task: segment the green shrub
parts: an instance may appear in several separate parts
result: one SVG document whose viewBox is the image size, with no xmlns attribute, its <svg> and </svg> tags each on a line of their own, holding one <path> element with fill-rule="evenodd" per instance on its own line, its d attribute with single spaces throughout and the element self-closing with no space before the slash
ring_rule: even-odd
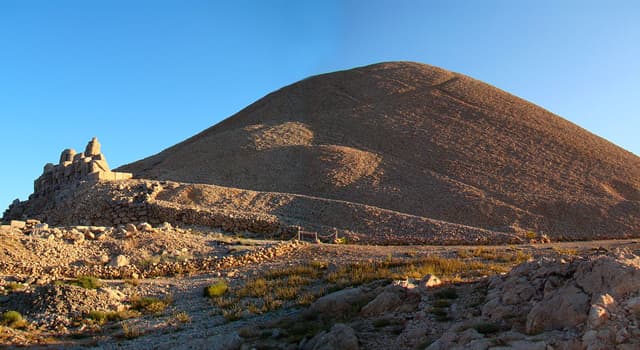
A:
<svg viewBox="0 0 640 350">
<path fill-rule="evenodd" d="M 175 314 L 174 316 L 177 321 L 181 323 L 189 323 L 191 322 L 191 318 L 188 313 L 187 313 L 183 311 Z"/>
<path fill-rule="evenodd" d="M 132 309 L 145 313 L 154 313 L 156 314 L 162 312 L 172 302 L 171 297 L 162 298 L 152 297 L 133 297 L 131 300 L 131 305 Z"/>
<path fill-rule="evenodd" d="M 27 324 L 20 313 L 16 311 L 11 310 L 6 312 L 2 314 L 1 324 L 16 329 L 25 328 Z"/>
<path fill-rule="evenodd" d="M 122 319 L 119 313 L 118 312 L 110 311 L 101 311 L 95 310 L 88 313 L 87 318 L 97 322 L 97 323 L 101 324 L 105 323 L 109 321 L 116 321 Z"/>
<path fill-rule="evenodd" d="M 228 290 L 228 286 L 225 281 L 219 281 L 217 282 L 206 287 L 205 287 L 204 291 L 204 295 L 211 298 L 215 297 L 219 297 L 225 294 Z"/>
<path fill-rule="evenodd" d="M 80 276 L 78 277 L 77 277 L 76 281 L 71 282 L 71 284 L 84 288 L 89 289 L 97 289 L 101 287 L 102 287 L 102 282 L 97 277 L 89 276 Z"/>
<path fill-rule="evenodd" d="M 10 292 L 12 292 L 22 290 L 26 288 L 26 285 L 25 285 L 21 283 L 13 282 L 11 282 L 6 285 L 5 284 L 5 289 Z"/>
</svg>

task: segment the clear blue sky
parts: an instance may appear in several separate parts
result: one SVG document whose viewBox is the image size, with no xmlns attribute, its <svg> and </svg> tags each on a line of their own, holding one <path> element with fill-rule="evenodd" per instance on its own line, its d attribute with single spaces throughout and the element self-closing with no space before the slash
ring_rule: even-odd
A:
<svg viewBox="0 0 640 350">
<path fill-rule="evenodd" d="M 640 1 L 537 0 L 469 1 L 298 1 L 198 1 L 0 0 L 0 147 L 2 154 L 0 173 L 0 209 L 17 197 L 25 199 L 32 190 L 32 183 L 47 162 L 57 162 L 62 149 L 71 147 L 81 151 L 92 136 L 98 136 L 112 168 L 153 154 L 217 123 L 273 90 L 311 75 L 389 60 L 408 60 L 432 64 L 480 79 L 540 105 L 640 155 Z"/>
</svg>

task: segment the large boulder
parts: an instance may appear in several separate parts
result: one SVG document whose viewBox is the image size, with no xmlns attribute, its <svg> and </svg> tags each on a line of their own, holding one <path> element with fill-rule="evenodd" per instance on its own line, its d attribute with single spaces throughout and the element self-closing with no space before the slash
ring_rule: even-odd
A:
<svg viewBox="0 0 640 350">
<path fill-rule="evenodd" d="M 329 332 L 321 332 L 315 336 L 308 342 L 303 347 L 304 350 L 359 350 L 358 339 L 354 330 L 350 327 L 344 324 L 338 323 L 333 326 Z"/>
<path fill-rule="evenodd" d="M 316 300 L 310 307 L 310 312 L 337 319 L 343 319 L 358 313 L 360 306 L 367 303 L 371 298 L 370 293 L 365 292 L 361 286 L 357 288 L 348 288 L 324 296 Z"/>
<path fill-rule="evenodd" d="M 375 298 L 362 308 L 361 314 L 366 317 L 383 315 L 390 312 L 400 311 L 405 312 L 414 311 L 421 299 L 421 297 L 415 284 L 408 280 L 401 280 L 393 282 L 389 285 L 379 294 Z"/>
<path fill-rule="evenodd" d="M 586 320 L 589 309 L 589 296 L 574 286 L 570 285 L 561 289 L 549 297 L 535 304 L 527 316 L 526 321 L 526 332 L 532 334 L 567 327 L 575 327 Z"/>
</svg>

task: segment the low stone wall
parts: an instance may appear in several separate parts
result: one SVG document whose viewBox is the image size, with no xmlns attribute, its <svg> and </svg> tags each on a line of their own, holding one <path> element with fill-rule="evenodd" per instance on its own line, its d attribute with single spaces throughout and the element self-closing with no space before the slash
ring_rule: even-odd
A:
<svg viewBox="0 0 640 350">
<path fill-rule="evenodd" d="M 297 234 L 299 228 L 282 222 L 279 217 L 269 214 L 223 210 L 215 210 L 182 206 L 168 202 L 155 200 L 155 195 L 162 189 L 158 181 L 131 180 L 123 182 L 100 181 L 96 183 L 86 183 L 70 191 L 64 195 L 59 194 L 48 199 L 38 198 L 15 204 L 5 214 L 4 220 L 31 218 L 35 218 L 53 225 L 73 225 L 116 226 L 131 223 L 135 224 L 146 222 L 156 225 L 165 222 L 175 225 L 194 225 L 211 227 L 237 233 L 246 231 L 275 238 L 291 238 Z"/>
</svg>

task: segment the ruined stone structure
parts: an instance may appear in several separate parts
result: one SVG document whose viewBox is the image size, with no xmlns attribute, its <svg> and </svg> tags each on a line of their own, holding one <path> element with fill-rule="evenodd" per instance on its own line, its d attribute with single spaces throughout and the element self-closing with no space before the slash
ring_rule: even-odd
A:
<svg viewBox="0 0 640 350">
<path fill-rule="evenodd" d="M 73 149 L 65 149 L 61 154 L 59 162 L 57 165 L 50 163 L 45 165 L 43 174 L 34 182 L 34 198 L 45 196 L 64 187 L 76 185 L 83 181 L 116 180 L 123 180 L 132 178 L 132 173 L 111 172 L 105 157 L 101 152 L 101 146 L 95 136 L 87 145 L 83 153 L 78 153 Z"/>
</svg>

